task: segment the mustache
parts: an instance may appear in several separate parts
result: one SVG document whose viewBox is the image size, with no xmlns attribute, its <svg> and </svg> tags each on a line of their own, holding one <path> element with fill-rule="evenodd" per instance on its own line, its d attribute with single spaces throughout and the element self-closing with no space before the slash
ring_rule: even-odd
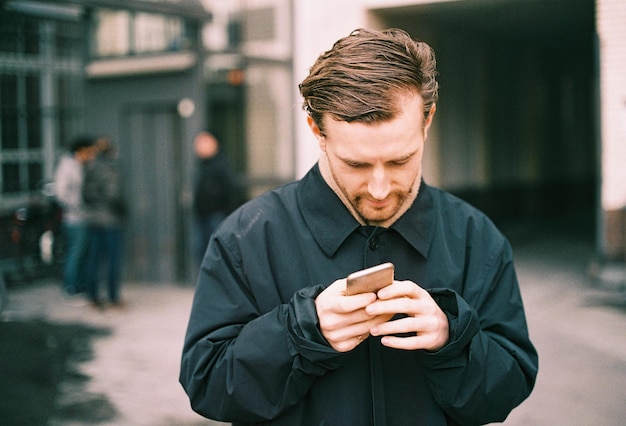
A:
<svg viewBox="0 0 626 426">
<path fill-rule="evenodd" d="M 406 199 L 408 195 L 410 195 L 413 191 L 412 186 L 408 191 L 396 190 L 389 193 L 385 199 L 389 199 L 394 198 L 401 202 Z M 354 200 L 357 205 L 365 200 L 370 200 L 383 201 L 381 200 L 377 200 L 372 198 L 365 192 L 354 195 Z"/>
</svg>

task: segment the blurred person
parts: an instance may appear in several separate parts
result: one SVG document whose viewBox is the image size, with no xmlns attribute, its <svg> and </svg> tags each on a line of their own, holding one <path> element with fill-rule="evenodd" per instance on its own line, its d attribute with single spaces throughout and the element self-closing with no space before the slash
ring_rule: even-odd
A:
<svg viewBox="0 0 626 426">
<path fill-rule="evenodd" d="M 87 283 L 87 294 L 91 303 L 98 308 L 104 305 L 100 297 L 99 284 L 102 277 L 106 280 L 108 302 L 115 306 L 122 306 L 120 287 L 122 256 L 122 227 L 126 212 L 126 208 L 122 193 L 119 167 L 117 159 L 117 152 L 109 139 L 104 136 L 96 140 L 97 155 L 94 160 L 86 163 L 83 188 L 83 197 L 85 205 L 86 217 L 89 229 L 89 250 L 86 273 Z"/>
<path fill-rule="evenodd" d="M 234 176 L 227 157 L 220 149 L 220 142 L 213 132 L 203 131 L 194 138 L 194 150 L 197 160 L 197 167 L 193 195 L 193 206 L 196 228 L 194 235 L 195 241 L 195 255 L 198 261 L 202 260 L 210 238 L 213 233 L 231 210 L 236 188 Z"/>
<path fill-rule="evenodd" d="M 69 152 L 61 156 L 55 171 L 54 183 L 55 197 L 62 209 L 62 219 L 65 238 L 65 262 L 63 274 L 64 291 L 66 295 L 75 295 L 85 291 L 85 264 L 88 247 L 88 230 L 86 222 L 82 193 L 84 164 L 95 156 L 94 139 L 89 137 L 82 136 L 75 139 L 69 147 Z"/>
<path fill-rule="evenodd" d="M 212 238 L 202 264 L 183 348 L 180 377 L 194 410 L 208 418 L 242 424 L 303 425 L 470 425 L 501 421 L 530 394 L 536 379 L 539 359 L 529 336 L 510 244 L 485 215 L 458 198 L 423 182 L 422 159 L 438 96 L 435 56 L 431 48 L 400 30 L 375 31 L 360 29 L 341 39 L 318 58 L 300 87 L 309 126 L 321 149 L 319 160 L 301 180 L 277 188 L 247 203 L 230 215 Z M 378 291 L 346 296 L 346 275 L 386 261 L 395 264 L 395 281 Z"/>
</svg>

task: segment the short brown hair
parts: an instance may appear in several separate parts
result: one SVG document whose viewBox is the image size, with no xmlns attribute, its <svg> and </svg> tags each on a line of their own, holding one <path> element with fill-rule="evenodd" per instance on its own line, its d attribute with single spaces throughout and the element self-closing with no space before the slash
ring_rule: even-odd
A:
<svg viewBox="0 0 626 426">
<path fill-rule="evenodd" d="M 338 120 L 349 122 L 355 121 L 368 122 L 385 121 L 391 119 L 397 114 L 398 94 L 409 90 L 421 95 L 424 105 L 424 118 L 428 116 L 438 96 L 438 87 L 435 54 L 431 47 L 424 42 L 413 40 L 405 31 L 398 29 L 390 29 L 379 31 L 364 29 L 357 29 L 347 36 L 337 41 L 330 50 L 320 55 L 310 70 L 309 74 L 299 86 L 300 92 L 304 99 L 303 107 L 323 133 L 323 118 L 326 113 Z"/>
</svg>

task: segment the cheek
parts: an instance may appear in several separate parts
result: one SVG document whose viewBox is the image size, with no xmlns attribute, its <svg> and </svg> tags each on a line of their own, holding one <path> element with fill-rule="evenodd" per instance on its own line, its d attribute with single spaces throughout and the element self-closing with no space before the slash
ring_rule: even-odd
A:
<svg viewBox="0 0 626 426">
<path fill-rule="evenodd" d="M 367 173 L 359 172 L 355 172 L 353 171 L 349 173 L 344 173 L 342 181 L 344 188 L 350 192 L 360 192 L 367 187 L 369 181 Z"/>
<path fill-rule="evenodd" d="M 406 182 L 412 183 L 417 177 L 420 174 L 422 166 L 421 161 L 421 155 L 419 158 L 415 158 L 411 163 L 406 165 L 407 167 L 402 170 L 402 179 Z"/>
<path fill-rule="evenodd" d="M 400 178 L 398 178 L 402 180 L 403 185 L 410 185 L 414 182 L 418 175 L 420 171 L 420 166 L 418 163 L 417 165 L 409 169 L 405 170 L 401 173 Z"/>
<path fill-rule="evenodd" d="M 344 165 L 341 165 L 333 170 L 336 172 L 334 173 L 336 182 L 348 193 L 356 193 L 360 192 L 367 187 L 369 179 L 369 174 L 365 171 L 348 167 Z"/>
<path fill-rule="evenodd" d="M 397 191 L 404 192 L 408 192 L 411 188 L 415 182 L 419 175 L 419 165 L 408 168 L 410 167 L 395 170 L 390 175 L 391 190 L 395 192 Z"/>
</svg>

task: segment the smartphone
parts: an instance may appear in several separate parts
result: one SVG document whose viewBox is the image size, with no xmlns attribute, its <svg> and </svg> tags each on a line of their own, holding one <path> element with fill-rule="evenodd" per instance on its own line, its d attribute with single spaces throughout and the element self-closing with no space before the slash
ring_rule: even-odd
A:
<svg viewBox="0 0 626 426">
<path fill-rule="evenodd" d="M 394 277 L 394 265 L 388 262 L 352 273 L 347 278 L 347 282 L 346 295 L 351 295 L 369 292 L 376 292 L 382 288 L 393 283 Z"/>
</svg>

